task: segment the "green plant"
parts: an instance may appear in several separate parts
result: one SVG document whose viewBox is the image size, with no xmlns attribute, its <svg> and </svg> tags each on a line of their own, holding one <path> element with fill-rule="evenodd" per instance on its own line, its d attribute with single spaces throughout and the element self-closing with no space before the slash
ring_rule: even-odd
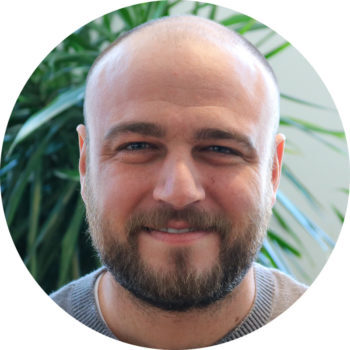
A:
<svg viewBox="0 0 350 350">
<path fill-rule="evenodd" d="M 1 191 L 8 225 L 18 250 L 30 272 L 42 287 L 49 292 L 95 268 L 99 263 L 85 233 L 84 208 L 79 194 L 78 151 L 75 127 L 83 121 L 84 84 L 89 67 L 104 47 L 124 32 L 146 21 L 171 14 L 183 1 L 154 2 L 139 4 L 110 13 L 86 25 L 69 36 L 48 55 L 31 76 L 20 95 L 10 118 L 4 141 L 1 171 Z M 288 264 L 293 263 L 302 270 L 299 258 L 308 253 L 301 236 L 309 234 L 316 243 L 328 250 L 335 244 L 326 233 L 300 210 L 283 192 L 278 192 L 278 203 L 273 212 L 275 221 L 279 224 L 279 232 L 270 229 L 259 257 L 262 263 L 289 272 Z M 245 15 L 233 13 L 219 22 L 243 35 L 261 30 L 261 39 L 255 44 L 259 47 L 273 38 L 275 33 L 264 25 Z M 324 135 L 344 140 L 344 133 L 340 131 L 331 131 L 299 118 L 282 115 L 281 125 L 298 129 L 328 145 L 336 151 L 338 150 Z M 189 2 L 184 13 L 204 16 L 217 21 L 218 7 L 207 3 Z M 283 169 L 283 174 L 312 205 L 317 206 L 317 201 L 286 164 Z M 268 60 L 289 47 L 288 42 L 282 42 L 264 54 Z M 282 93 L 280 98 L 319 109 L 324 108 Z M 298 235 L 288 221 L 287 215 L 304 229 Z M 340 220 L 344 216 L 338 208 L 333 208 Z"/>
</svg>

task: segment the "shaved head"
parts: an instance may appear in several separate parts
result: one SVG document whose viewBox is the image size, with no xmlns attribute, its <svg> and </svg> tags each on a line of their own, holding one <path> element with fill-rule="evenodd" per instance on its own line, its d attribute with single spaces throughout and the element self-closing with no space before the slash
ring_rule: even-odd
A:
<svg viewBox="0 0 350 350">
<path fill-rule="evenodd" d="M 252 61 L 267 73 L 267 78 L 273 82 L 273 89 L 275 89 L 278 97 L 279 93 L 276 77 L 270 65 L 263 55 L 245 38 L 233 31 L 215 22 L 196 16 L 187 15 L 181 16 L 165 17 L 147 22 L 136 27 L 120 36 L 103 51 L 97 58 L 90 69 L 87 79 L 86 100 L 89 98 L 89 82 L 97 67 L 108 59 L 122 45 L 127 44 L 129 52 L 124 50 L 121 54 L 126 55 L 131 51 L 141 50 L 142 48 L 147 51 L 151 44 L 158 46 L 158 50 L 166 50 L 171 47 L 176 47 L 181 50 L 186 48 L 186 45 L 213 45 L 222 50 L 234 54 L 238 51 L 245 55 L 247 62 Z M 274 125 L 273 129 L 276 133 L 279 122 L 279 99 L 277 96 L 276 103 L 277 101 L 276 115 L 272 116 L 274 120 Z M 89 115 L 85 102 L 84 107 L 84 114 L 85 124 L 88 124 Z M 116 64 L 114 69 L 124 69 Z M 156 65 L 157 59 L 157 54 L 153 58 Z"/>
</svg>

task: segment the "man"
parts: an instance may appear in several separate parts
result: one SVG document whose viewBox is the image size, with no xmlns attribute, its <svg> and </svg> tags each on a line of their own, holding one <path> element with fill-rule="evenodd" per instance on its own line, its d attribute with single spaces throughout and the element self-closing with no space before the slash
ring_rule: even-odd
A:
<svg viewBox="0 0 350 350">
<path fill-rule="evenodd" d="M 200 18 L 181 16 L 152 22 L 140 27 L 118 40 L 97 59 L 90 71 L 87 82 L 85 104 L 85 124 L 77 127 L 79 136 L 81 193 L 86 206 L 90 235 L 104 267 L 64 287 L 51 296 L 57 303 L 78 320 L 101 333 L 128 343 L 148 347 L 174 349 L 203 347 L 238 338 L 264 325 L 290 306 L 304 291 L 305 287 L 279 272 L 265 268 L 253 262 L 265 236 L 280 177 L 285 137 L 277 132 L 279 116 L 279 93 L 273 73 L 264 58 L 245 40 L 220 25 Z"/>
</svg>

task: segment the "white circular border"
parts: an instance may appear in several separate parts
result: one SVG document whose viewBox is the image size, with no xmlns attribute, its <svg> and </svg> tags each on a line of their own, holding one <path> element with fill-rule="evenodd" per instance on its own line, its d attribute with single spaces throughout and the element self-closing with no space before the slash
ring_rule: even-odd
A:
<svg viewBox="0 0 350 350">
<path fill-rule="evenodd" d="M 350 141 L 349 103 L 350 55 L 348 47 L 348 8 L 347 1 L 296 0 L 292 1 L 270 0 L 252 0 L 218 1 L 211 2 L 248 15 L 266 24 L 294 45 L 312 65 L 326 85 L 339 111 L 347 136 Z M 14 0 L 1 4 L 2 19 L 0 23 L 2 36 L 2 49 L 0 69 L 1 109 L 0 133 L 3 137 L 10 114 L 18 95 L 33 71 L 48 53 L 61 41 L 79 27 L 104 14 L 141 1 L 75 1 L 61 0 L 56 2 L 40 0 L 26 1 Z M 105 349 L 113 349 L 117 346 L 130 349 L 130 345 L 118 343 L 83 326 L 57 307 L 41 289 L 28 272 L 18 254 L 11 239 L 2 210 L 0 210 L 0 268 L 2 278 L 0 291 L 1 329 L 0 348 L 9 345 L 13 348 L 58 349 L 79 347 L 94 349 L 101 346 Z M 276 320 L 248 336 L 220 346 L 224 348 L 251 349 L 255 347 L 274 349 L 305 349 L 309 348 L 328 349 L 342 343 L 341 349 L 349 346 L 347 314 L 350 310 L 350 288 L 348 251 L 350 247 L 350 215 L 348 209 L 345 222 L 335 249 L 323 270 L 312 286 L 298 302 Z"/>
</svg>

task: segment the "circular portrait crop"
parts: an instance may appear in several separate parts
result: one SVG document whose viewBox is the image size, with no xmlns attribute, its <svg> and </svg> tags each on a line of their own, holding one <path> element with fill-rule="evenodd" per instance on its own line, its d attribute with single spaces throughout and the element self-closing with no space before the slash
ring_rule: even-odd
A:
<svg viewBox="0 0 350 350">
<path fill-rule="evenodd" d="M 86 326 L 116 341 L 150 348 L 175 349 L 198 348 L 227 343 L 249 334 L 271 322 L 299 299 L 319 274 L 334 247 L 343 223 L 349 191 L 349 164 L 345 133 L 331 97 L 319 77 L 299 52 L 287 41 L 267 26 L 248 16 L 214 4 L 188 1 L 161 1 L 141 3 L 105 14 L 73 32 L 47 55 L 29 78 L 18 98 L 8 122 L 1 154 L 1 192 L 6 221 L 14 243 L 26 267 L 39 285 L 61 309 Z"/>
</svg>

